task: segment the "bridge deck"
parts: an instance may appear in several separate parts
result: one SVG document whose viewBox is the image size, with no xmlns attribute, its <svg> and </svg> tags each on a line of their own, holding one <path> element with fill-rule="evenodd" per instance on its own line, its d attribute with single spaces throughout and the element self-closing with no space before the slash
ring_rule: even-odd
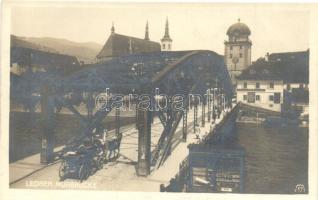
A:
<svg viewBox="0 0 318 200">
<path fill-rule="evenodd" d="M 123 137 L 120 151 L 121 155 L 117 161 L 106 164 L 103 169 L 98 171 L 82 184 L 81 189 L 89 188 L 86 189 L 95 189 L 119 191 L 121 190 L 136 191 L 159 191 L 159 184 L 167 184 L 172 177 L 178 172 L 181 161 L 187 156 L 188 152 L 187 145 L 191 143 L 197 142 L 196 136 L 193 132 L 193 109 L 188 114 L 188 137 L 187 142 L 181 142 L 174 150 L 163 165 L 159 169 L 155 170 L 147 177 L 138 177 L 136 174 L 135 165 L 137 161 L 138 139 L 137 131 L 134 125 L 130 125 L 122 127 L 123 133 Z M 23 160 L 10 164 L 10 183 L 15 182 L 9 186 L 13 188 L 30 188 L 32 183 L 38 188 L 49 189 L 47 188 L 64 189 L 76 189 L 76 184 L 80 182 L 75 179 L 68 179 L 63 182 L 59 182 L 58 171 L 60 163 L 56 163 L 52 165 L 44 167 L 38 164 L 39 162 L 39 155 L 34 155 Z M 155 119 L 152 129 L 152 148 L 153 150 L 163 128 L 158 119 Z M 204 127 L 200 128 L 201 137 L 209 132 L 210 124 L 206 122 Z M 176 137 L 182 137 L 182 123 L 177 127 Z M 201 121 L 201 111 L 199 110 L 198 121 Z M 220 118 L 215 122 L 219 123 L 223 117 L 223 113 Z M 32 170 L 36 172 L 24 178 L 23 177 L 33 172 Z M 20 174 L 16 174 L 16 171 L 20 171 Z M 36 180 L 35 183 L 31 181 Z"/>
</svg>

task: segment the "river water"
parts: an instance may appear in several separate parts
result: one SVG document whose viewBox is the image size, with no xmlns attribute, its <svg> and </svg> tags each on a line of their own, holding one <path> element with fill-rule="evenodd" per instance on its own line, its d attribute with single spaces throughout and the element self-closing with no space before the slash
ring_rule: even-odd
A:
<svg viewBox="0 0 318 200">
<path fill-rule="evenodd" d="M 250 124 L 237 124 L 238 138 L 238 143 L 245 148 L 246 154 L 246 170 L 245 193 L 258 193 L 283 194 L 290 193 L 295 194 L 296 185 L 301 184 L 305 187 L 307 194 L 308 190 L 308 128 L 288 127 L 284 127 L 266 128 L 262 125 Z"/>
<path fill-rule="evenodd" d="M 10 123 L 9 146 L 9 159 L 11 163 L 24 158 L 41 152 L 41 135 L 42 131 L 41 122 L 41 117 L 40 113 L 16 112 L 10 112 Z M 54 130 L 54 146 L 56 147 L 64 145 L 68 140 L 81 134 L 82 130 L 81 124 L 79 119 L 73 115 L 67 114 L 56 114 L 56 122 Z M 104 127 L 110 130 L 115 128 L 115 116 L 107 116 L 103 121 Z M 134 117 L 121 117 L 121 122 L 120 122 L 122 126 L 133 123 L 135 121 Z"/>
</svg>

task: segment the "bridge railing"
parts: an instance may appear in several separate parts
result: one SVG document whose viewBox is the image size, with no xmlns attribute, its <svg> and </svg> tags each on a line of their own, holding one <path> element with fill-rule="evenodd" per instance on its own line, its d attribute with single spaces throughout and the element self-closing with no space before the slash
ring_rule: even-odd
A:
<svg viewBox="0 0 318 200">
<path fill-rule="evenodd" d="M 189 174 L 189 160 L 187 156 L 180 164 L 179 167 L 179 171 L 175 176 L 175 177 L 171 179 L 168 185 L 166 186 L 163 184 L 160 185 L 160 192 L 181 192 L 185 191 L 185 188 L 188 180 Z"/>
<path fill-rule="evenodd" d="M 180 163 L 179 168 L 179 172 L 172 178 L 167 186 L 163 184 L 160 185 L 160 192 L 184 192 L 186 189 L 190 176 L 189 158 L 188 156 Z M 234 118 L 236 114 L 239 106 L 235 104 L 235 107 L 228 113 L 224 116 L 224 117 L 214 128 L 207 136 L 201 139 L 200 144 L 206 144 L 210 142 L 211 141 L 221 141 L 218 139 L 221 139 L 220 134 L 216 134 L 221 130 L 224 125 L 225 127 L 227 120 L 233 121 L 233 116 Z"/>
</svg>

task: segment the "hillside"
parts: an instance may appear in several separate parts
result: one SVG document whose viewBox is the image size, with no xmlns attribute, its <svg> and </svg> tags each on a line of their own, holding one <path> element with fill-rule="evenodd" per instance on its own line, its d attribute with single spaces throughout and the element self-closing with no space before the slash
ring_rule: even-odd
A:
<svg viewBox="0 0 318 200">
<path fill-rule="evenodd" d="M 80 61 L 88 62 L 92 62 L 94 61 L 96 56 L 101 49 L 102 45 L 92 42 L 87 42 L 83 43 L 75 42 L 64 39 L 53 38 L 45 37 L 41 38 L 29 37 L 19 37 L 12 35 L 11 40 L 11 45 L 40 50 L 63 54 L 74 56 Z"/>
</svg>

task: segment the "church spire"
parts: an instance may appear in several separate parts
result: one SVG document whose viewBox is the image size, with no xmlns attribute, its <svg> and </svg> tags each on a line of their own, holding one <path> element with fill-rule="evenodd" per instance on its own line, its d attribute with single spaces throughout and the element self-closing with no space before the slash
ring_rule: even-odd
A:
<svg viewBox="0 0 318 200">
<path fill-rule="evenodd" d="M 147 40 L 151 40 L 149 38 L 149 29 L 148 22 L 147 20 L 145 34 L 145 38 L 143 39 Z"/>
<path fill-rule="evenodd" d="M 170 38 L 169 31 L 169 27 L 168 16 L 166 19 L 165 29 L 165 33 L 162 39 L 161 40 L 161 50 L 164 51 L 171 51 L 172 47 L 172 39 Z"/>
<path fill-rule="evenodd" d="M 163 39 L 171 40 L 170 36 L 169 35 L 169 27 L 168 16 L 166 19 L 165 29 L 165 33 Z"/>
<path fill-rule="evenodd" d="M 112 22 L 111 33 L 114 34 L 115 33 L 114 22 Z"/>
</svg>

